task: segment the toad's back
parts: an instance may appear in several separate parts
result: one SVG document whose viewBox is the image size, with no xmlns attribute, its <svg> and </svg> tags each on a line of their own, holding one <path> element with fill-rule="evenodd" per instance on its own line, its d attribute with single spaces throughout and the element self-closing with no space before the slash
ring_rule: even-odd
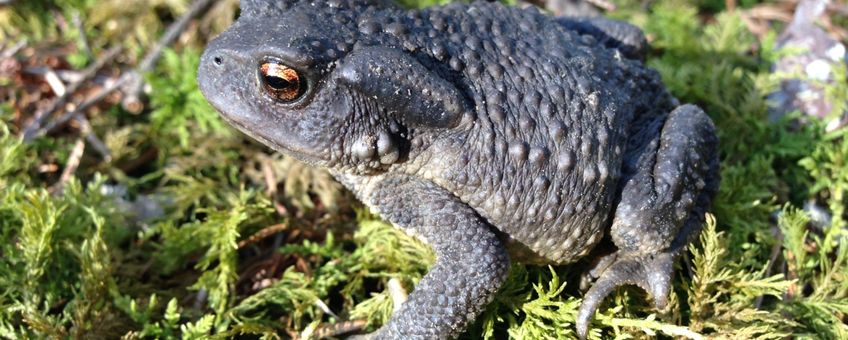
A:
<svg viewBox="0 0 848 340">
<path fill-rule="evenodd" d="M 433 36 L 427 52 L 434 62 L 431 69 L 439 70 L 469 97 L 476 109 L 454 131 L 420 142 L 431 145 L 417 162 L 422 174 L 455 194 L 501 231 L 511 244 L 511 253 L 526 261 L 570 262 L 584 255 L 603 235 L 615 202 L 630 136 L 639 137 L 638 129 L 646 127 L 645 122 L 664 117 L 673 107 L 673 99 L 665 92 L 655 72 L 644 68 L 639 61 L 625 58 L 620 51 L 602 46 L 595 36 L 578 34 L 567 28 L 562 20 L 542 15 L 534 10 L 521 10 L 490 3 L 475 3 L 469 7 L 450 6 L 420 13 L 428 21 L 419 32 L 414 29 L 409 33 Z M 431 32 L 434 28 L 445 31 L 444 36 Z"/>
</svg>

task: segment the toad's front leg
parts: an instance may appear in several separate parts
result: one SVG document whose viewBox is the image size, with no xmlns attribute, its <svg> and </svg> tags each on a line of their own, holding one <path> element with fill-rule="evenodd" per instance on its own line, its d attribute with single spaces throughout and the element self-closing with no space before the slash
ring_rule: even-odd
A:
<svg viewBox="0 0 848 340">
<path fill-rule="evenodd" d="M 506 250 L 488 224 L 479 217 L 475 211 L 448 192 L 432 183 L 406 177 L 391 177 L 377 181 L 373 180 L 352 185 L 362 200 L 376 210 L 382 217 L 432 246 L 437 256 L 435 264 L 410 295 L 408 299 L 384 326 L 366 337 L 382 339 L 430 339 L 453 338 L 462 333 L 470 322 L 492 301 L 495 294 L 507 277 L 509 266 L 509 260 Z"/>
</svg>

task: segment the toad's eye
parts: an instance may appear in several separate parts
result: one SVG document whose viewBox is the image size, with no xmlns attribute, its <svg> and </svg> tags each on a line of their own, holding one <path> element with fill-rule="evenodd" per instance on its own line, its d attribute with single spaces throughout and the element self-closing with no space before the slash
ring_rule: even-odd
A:
<svg viewBox="0 0 848 340">
<path fill-rule="evenodd" d="M 260 68 L 260 72 L 264 88 L 271 97 L 283 102 L 290 102 L 299 98 L 303 93 L 306 87 L 297 71 L 281 63 L 272 61 L 261 64 Z"/>
</svg>

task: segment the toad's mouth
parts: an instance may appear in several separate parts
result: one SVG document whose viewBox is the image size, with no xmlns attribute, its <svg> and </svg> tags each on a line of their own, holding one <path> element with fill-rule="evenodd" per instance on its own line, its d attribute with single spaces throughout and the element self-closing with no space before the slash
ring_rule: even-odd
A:
<svg viewBox="0 0 848 340">
<path fill-rule="evenodd" d="M 264 136 L 255 129 L 244 122 L 234 118 L 223 111 L 216 107 L 220 114 L 223 120 L 244 134 L 257 141 L 276 151 L 298 159 L 307 163 L 315 165 L 325 165 L 326 161 L 301 149 L 296 148 L 282 144 L 270 138 Z"/>
</svg>

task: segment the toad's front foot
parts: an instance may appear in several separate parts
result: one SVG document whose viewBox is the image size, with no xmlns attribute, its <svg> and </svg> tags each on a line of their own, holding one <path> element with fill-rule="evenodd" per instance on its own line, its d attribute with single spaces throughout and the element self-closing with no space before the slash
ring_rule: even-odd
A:
<svg viewBox="0 0 848 340">
<path fill-rule="evenodd" d="M 585 295 L 577 317 L 577 331 L 581 339 L 586 339 L 588 331 L 588 326 L 595 312 L 604 298 L 616 288 L 623 285 L 632 284 L 639 286 L 651 295 L 657 309 L 664 309 L 667 304 L 671 281 L 674 255 L 669 253 L 664 253 L 645 255 L 631 255 L 615 253 L 600 263 L 601 268 L 595 268 L 592 272 L 599 272 L 597 279 Z"/>
<path fill-rule="evenodd" d="M 381 215 L 395 225 L 429 244 L 436 252 L 436 262 L 386 324 L 374 333 L 365 335 L 367 339 L 446 339 L 458 337 L 493 298 L 507 276 L 510 262 L 506 250 L 490 226 L 469 207 L 441 188 L 432 183 L 402 176 L 391 176 L 367 187 L 367 195 L 362 195 L 365 201 L 378 209 Z"/>
</svg>

